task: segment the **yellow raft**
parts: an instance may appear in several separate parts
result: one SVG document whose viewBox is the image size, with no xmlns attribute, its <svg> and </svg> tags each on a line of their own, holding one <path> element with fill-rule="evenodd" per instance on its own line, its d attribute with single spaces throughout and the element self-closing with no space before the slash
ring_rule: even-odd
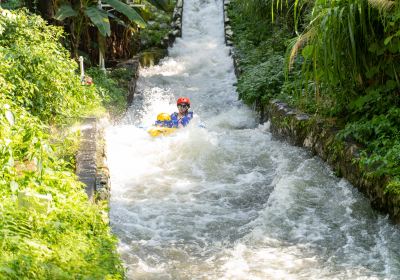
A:
<svg viewBox="0 0 400 280">
<path fill-rule="evenodd" d="M 147 131 L 152 137 L 165 136 L 169 135 L 173 133 L 178 129 L 176 128 L 162 127 L 154 126 L 147 130 Z"/>
</svg>

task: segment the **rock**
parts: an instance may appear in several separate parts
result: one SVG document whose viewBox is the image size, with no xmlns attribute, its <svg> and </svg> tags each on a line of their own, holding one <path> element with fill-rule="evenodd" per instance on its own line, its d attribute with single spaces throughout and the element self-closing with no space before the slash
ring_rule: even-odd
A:
<svg viewBox="0 0 400 280">
<path fill-rule="evenodd" d="M 228 29 L 225 29 L 225 34 L 227 38 L 228 39 L 232 39 L 233 37 L 233 32 L 230 28 L 226 28 Z"/>
<path fill-rule="evenodd" d="M 183 6 L 183 0 L 178 0 L 176 3 L 176 7 L 181 8 L 182 10 Z"/>
<path fill-rule="evenodd" d="M 230 20 L 226 11 L 224 13 L 224 22 L 226 25 L 229 24 Z"/>
<path fill-rule="evenodd" d="M 160 29 L 167 29 L 168 28 L 168 24 L 166 23 L 161 23 L 160 25 Z"/>
<path fill-rule="evenodd" d="M 176 4 L 176 7 L 181 8 L 183 8 L 183 0 L 178 0 Z"/>
<path fill-rule="evenodd" d="M 180 19 L 181 15 L 178 10 L 179 9 L 175 8 L 172 16 L 173 20 L 174 21 L 176 21 L 179 17 Z"/>
<path fill-rule="evenodd" d="M 310 117 L 306 114 L 297 114 L 296 117 L 297 120 L 300 121 L 305 121 L 310 119 Z"/>
</svg>

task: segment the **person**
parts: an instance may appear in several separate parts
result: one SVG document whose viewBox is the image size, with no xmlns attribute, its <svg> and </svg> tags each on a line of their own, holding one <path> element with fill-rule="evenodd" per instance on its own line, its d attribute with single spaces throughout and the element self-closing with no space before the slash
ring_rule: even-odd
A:
<svg viewBox="0 0 400 280">
<path fill-rule="evenodd" d="M 167 127 L 171 128 L 172 127 L 172 123 L 171 116 L 167 113 L 161 113 L 157 115 L 157 119 L 154 125 L 158 127 Z"/>
<path fill-rule="evenodd" d="M 181 128 L 187 126 L 193 117 L 193 112 L 189 111 L 190 105 L 190 99 L 187 97 L 179 97 L 177 101 L 178 112 L 176 112 L 172 113 L 170 117 L 171 117 L 172 127 Z"/>
</svg>

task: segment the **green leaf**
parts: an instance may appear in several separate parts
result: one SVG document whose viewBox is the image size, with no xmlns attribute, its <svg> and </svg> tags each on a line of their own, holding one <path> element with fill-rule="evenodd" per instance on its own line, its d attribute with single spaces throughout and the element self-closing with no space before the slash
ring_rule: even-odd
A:
<svg viewBox="0 0 400 280">
<path fill-rule="evenodd" d="M 110 13 L 108 14 L 109 18 L 113 19 L 116 23 L 127 28 L 128 28 L 128 26 L 124 21 L 120 19 L 116 16 Z"/>
<path fill-rule="evenodd" d="M 79 14 L 70 6 L 72 5 L 61 5 L 56 14 L 54 17 L 57 20 L 61 21 L 65 19 L 65 18 L 77 16 Z"/>
<path fill-rule="evenodd" d="M 389 80 L 386 82 L 386 86 L 388 90 L 392 90 L 396 88 L 397 86 L 397 85 L 396 81 L 392 80 Z"/>
<path fill-rule="evenodd" d="M 147 2 L 148 2 L 154 6 L 162 10 L 167 11 L 168 9 L 168 2 L 165 0 L 147 0 Z"/>
<path fill-rule="evenodd" d="M 106 0 L 103 2 L 110 4 L 114 9 L 128 17 L 131 21 L 135 23 L 139 26 L 143 28 L 146 26 L 146 22 L 144 20 L 136 10 L 132 8 L 128 5 L 118 0 Z"/>
<path fill-rule="evenodd" d="M 15 193 L 19 188 L 19 186 L 17 182 L 13 181 L 11 181 L 10 184 L 10 188 L 13 193 Z"/>
<path fill-rule="evenodd" d="M 393 37 L 394 36 L 390 36 L 386 38 L 385 37 L 384 44 L 385 45 L 389 44 Z"/>
<path fill-rule="evenodd" d="M 10 125 L 14 125 L 14 116 L 12 112 L 8 110 L 5 111 L 5 116 L 8 121 Z"/>
<path fill-rule="evenodd" d="M 92 22 L 98 29 L 101 34 L 105 37 L 111 35 L 110 23 L 108 18 L 108 14 L 103 10 L 101 10 L 95 6 L 91 6 L 85 9 L 85 14 L 89 17 Z"/>
<path fill-rule="evenodd" d="M 313 53 L 314 49 L 313 45 L 308 45 L 304 47 L 302 51 L 302 56 L 307 59 L 307 58 L 311 58 Z"/>
<path fill-rule="evenodd" d="M 379 49 L 379 45 L 375 42 L 371 44 L 368 49 L 369 51 L 374 53 Z"/>
</svg>

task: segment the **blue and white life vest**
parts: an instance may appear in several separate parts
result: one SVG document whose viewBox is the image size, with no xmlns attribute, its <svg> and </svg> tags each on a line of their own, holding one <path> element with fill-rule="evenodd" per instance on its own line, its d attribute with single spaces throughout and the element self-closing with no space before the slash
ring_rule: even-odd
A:
<svg viewBox="0 0 400 280">
<path fill-rule="evenodd" d="M 187 126 L 193 117 L 193 112 L 189 112 L 184 116 L 180 119 L 178 117 L 178 113 L 176 112 L 174 112 L 171 116 L 172 127 L 176 127 L 177 129 L 181 124 L 183 127 Z"/>
<path fill-rule="evenodd" d="M 171 128 L 173 127 L 173 123 L 171 119 L 171 121 L 164 120 L 166 121 L 161 121 L 157 120 L 154 125 L 160 127 L 167 127 Z"/>
</svg>

